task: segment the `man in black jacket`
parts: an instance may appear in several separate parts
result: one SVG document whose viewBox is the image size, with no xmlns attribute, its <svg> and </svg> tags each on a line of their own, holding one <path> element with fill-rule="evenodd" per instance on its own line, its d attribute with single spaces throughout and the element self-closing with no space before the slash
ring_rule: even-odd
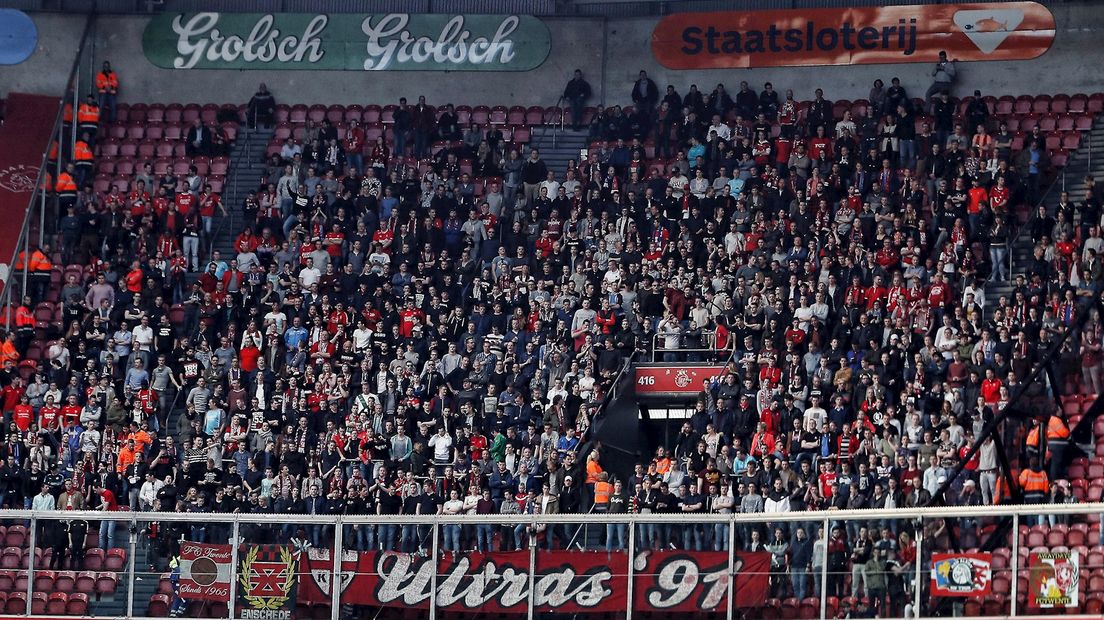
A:
<svg viewBox="0 0 1104 620">
<path fill-rule="evenodd" d="M 563 99 L 567 101 L 571 108 L 572 116 L 572 127 L 577 131 L 582 128 L 586 102 L 591 96 L 592 92 L 591 87 L 588 82 L 584 79 L 581 70 L 576 69 L 572 78 L 566 86 L 563 95 Z"/>
<path fill-rule="evenodd" d="M 644 109 L 650 112 L 656 107 L 659 98 L 658 89 L 654 81 L 648 77 L 646 71 L 640 70 L 638 79 L 634 84 L 632 91 L 631 97 L 634 104 L 638 109 Z"/>
</svg>

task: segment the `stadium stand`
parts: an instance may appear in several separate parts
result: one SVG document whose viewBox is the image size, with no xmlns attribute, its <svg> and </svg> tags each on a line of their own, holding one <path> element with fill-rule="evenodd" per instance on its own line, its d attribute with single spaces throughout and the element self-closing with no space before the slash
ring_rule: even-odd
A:
<svg viewBox="0 0 1104 620">
<path fill-rule="evenodd" d="M 920 508 L 940 494 L 948 506 L 978 507 L 978 516 L 924 523 L 925 554 L 956 541 L 969 552 L 997 525 L 983 510 L 1008 498 L 993 441 L 953 476 L 986 424 L 1003 410 L 1053 343 L 1070 335 L 1036 400 L 1036 419 L 1008 419 L 998 435 L 1028 503 L 1098 502 L 1104 493 L 1104 419 L 1095 421 L 1089 453 L 1081 455 L 1070 434 L 1102 392 L 1104 330 L 1096 303 L 1104 283 L 1101 187 L 1089 176 L 1071 194 L 1050 188 L 1099 130 L 1104 93 L 913 98 L 900 85 L 858 100 L 796 100 L 790 91 L 683 92 L 681 83 L 649 106 L 585 107 L 582 131 L 561 130 L 565 110 L 484 102 L 340 105 L 319 101 L 275 106 L 271 127 L 247 127 L 248 104 L 120 103 L 94 136 L 95 171 L 70 205 L 60 194 L 45 279 L 11 308 L 0 376 L 6 425 L 0 467 L 0 509 L 211 513 L 211 523 L 144 528 L 140 544 L 148 616 L 225 614 L 202 603 L 178 610 L 169 566 L 184 541 L 225 543 L 229 532 L 219 513 L 273 514 L 296 523 L 251 529 L 256 539 L 323 548 L 334 540 L 332 528 L 310 523 L 313 515 L 368 514 L 397 517 L 400 527 L 363 527 L 345 541 L 347 550 L 428 553 L 428 540 L 402 515 L 577 514 L 604 527 L 535 529 L 516 524 L 446 530 L 443 552 L 626 548 L 625 526 L 604 526 L 602 514 L 751 514 L 853 509 Z M 828 569 L 829 616 L 861 608 L 879 616 L 900 616 L 915 594 L 916 530 L 910 522 L 873 520 L 818 532 L 796 527 L 743 526 L 734 537 L 741 550 L 771 553 L 770 594 L 759 618 L 819 618 L 822 604 L 802 575 Z M 9 614 L 83 615 L 112 606 L 131 555 L 113 520 L 71 521 L 35 532 L 0 513 L 0 609 Z M 631 474 L 608 471 L 590 431 L 616 381 L 634 355 L 672 364 L 723 363 L 725 374 L 704 388 L 675 442 L 640 458 Z M 994 550 L 994 568 L 1016 570 L 1034 550 L 1079 551 L 1082 612 L 1104 609 L 1104 557 L 1099 514 L 1021 522 L 1016 547 Z M 710 526 L 680 523 L 637 528 L 636 548 L 728 551 L 729 538 Z M 1005 575 L 994 578 L 993 595 L 966 600 L 965 613 L 1008 614 L 1014 593 Z M 541 155 L 552 134 L 586 147 L 585 160 Z M 329 605 L 298 608 L 296 617 L 331 617 Z"/>
</svg>

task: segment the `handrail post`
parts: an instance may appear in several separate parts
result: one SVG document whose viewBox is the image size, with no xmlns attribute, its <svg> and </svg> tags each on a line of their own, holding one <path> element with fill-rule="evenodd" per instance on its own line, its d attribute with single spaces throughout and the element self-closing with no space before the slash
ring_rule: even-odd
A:
<svg viewBox="0 0 1104 620">
<path fill-rule="evenodd" d="M 735 616 L 735 593 L 737 574 L 735 561 L 736 557 L 735 547 L 736 546 L 735 532 L 736 528 L 730 514 L 729 519 L 727 537 L 726 541 L 728 549 L 728 564 L 727 568 L 728 584 L 726 614 L 726 620 L 734 620 Z"/>
<path fill-rule="evenodd" d="M 634 595 L 635 564 L 636 550 L 636 535 L 637 523 L 634 518 L 628 525 L 627 567 L 626 572 L 626 609 L 625 620 L 632 620 L 634 605 L 633 601 Z"/>
<path fill-rule="evenodd" d="M 340 616 L 340 612 L 342 588 L 342 579 L 341 575 L 342 569 L 343 548 L 344 544 L 343 537 L 343 527 L 342 522 L 340 518 L 334 527 L 334 538 L 332 556 L 333 563 L 332 572 L 330 577 L 331 613 L 331 618 L 337 620 Z"/>
<path fill-rule="evenodd" d="M 537 540 L 535 535 L 535 519 L 529 518 L 529 530 L 527 534 L 529 550 L 528 598 L 527 601 L 527 618 L 534 618 L 535 600 L 536 593 L 535 588 L 536 556 L 537 548 Z M 547 533 L 551 536 L 551 530 Z"/>
<path fill-rule="evenodd" d="M 822 539 L 823 545 L 823 554 L 821 570 L 820 589 L 819 595 L 820 597 L 820 618 L 827 618 L 827 598 L 828 586 L 827 582 L 828 578 L 828 552 L 827 548 L 830 526 L 830 521 L 827 517 L 823 519 Z"/>
<path fill-rule="evenodd" d="M 924 519 L 919 518 L 920 526 L 917 530 L 916 535 L 916 565 L 914 590 L 914 605 L 912 617 L 920 617 L 922 586 L 923 547 L 923 527 Z"/>
<path fill-rule="evenodd" d="M 28 578 L 26 592 L 26 602 L 25 615 L 31 615 L 32 611 L 33 591 L 35 564 L 35 551 L 37 547 L 37 532 L 38 528 L 37 524 L 38 518 L 33 515 L 30 520 L 30 524 L 28 554 L 29 552 L 27 571 Z"/>
<path fill-rule="evenodd" d="M 127 603 L 126 607 L 127 611 L 127 617 L 134 617 L 134 610 L 135 596 L 134 589 L 136 581 L 136 562 L 137 540 L 137 518 L 136 513 L 132 512 L 128 529 L 128 576 Z"/>
<path fill-rule="evenodd" d="M 232 524 L 230 544 L 230 560 L 228 610 L 228 618 L 236 618 L 236 602 L 237 566 L 239 559 L 240 523 L 238 515 L 234 515 L 234 519 Z"/>
<path fill-rule="evenodd" d="M 1019 546 L 1019 528 L 1020 514 L 1013 514 L 1012 521 L 1011 537 L 1012 535 L 1010 563 L 1012 572 L 1011 578 L 1010 595 L 1010 615 L 1014 617 L 1017 615 L 1018 602 L 1017 601 L 1019 585 L 1018 580 L 1019 568 L 1018 564 Z"/>
<path fill-rule="evenodd" d="M 429 604 L 429 620 L 436 620 L 437 614 L 437 595 L 438 583 L 440 523 L 436 521 L 430 526 L 432 531 L 431 548 L 431 559 L 433 570 L 431 577 L 431 582 Z"/>
</svg>

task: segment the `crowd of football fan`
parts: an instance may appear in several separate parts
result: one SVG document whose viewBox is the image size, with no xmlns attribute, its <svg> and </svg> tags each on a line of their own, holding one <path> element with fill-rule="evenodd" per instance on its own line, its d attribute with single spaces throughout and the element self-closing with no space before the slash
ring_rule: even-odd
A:
<svg viewBox="0 0 1104 620">
<path fill-rule="evenodd" d="M 507 144 L 496 130 L 461 125 L 454 109 L 402 103 L 394 114 L 394 139 L 366 145 L 362 128 L 312 124 L 303 145 L 290 140 L 241 208 L 234 254 L 196 265 L 181 254 L 190 237 L 209 241 L 212 223 L 189 215 L 211 198 L 201 182 L 105 197 L 84 191 L 60 226 L 81 231 L 74 259 L 91 265 L 89 281 L 70 273 L 62 287 L 63 325 L 29 372 L 22 372 L 33 330 L 13 330 L 4 346 L 0 506 L 151 511 L 402 515 L 634 513 L 657 515 L 637 532 L 636 546 L 727 550 L 729 526 L 663 524 L 664 513 L 771 513 L 836 508 L 924 506 L 1043 352 L 1091 311 L 1056 365 L 1059 391 L 1081 380 L 1089 393 L 1101 393 L 1102 324 L 1088 302 L 1101 291 L 1101 189 L 1041 210 L 1026 223 L 1037 249 L 1008 299 L 985 299 L 985 278 L 1009 279 L 1007 253 L 1019 206 L 1039 200 L 1049 171 L 1040 135 L 1013 151 L 1013 137 L 979 96 L 959 115 L 946 80 L 919 109 L 898 81 L 871 90 L 869 115 L 837 117 L 819 89 L 807 106 L 772 88 L 661 93 L 644 73 L 632 88 L 633 109 L 599 108 L 589 121 L 590 139 L 603 143 L 567 170 L 549 170 L 537 150 Z M 601 450 L 582 452 L 593 417 L 626 359 L 636 352 L 641 360 L 732 362 L 723 380 L 707 384 L 673 444 L 659 447 L 624 478 L 603 470 Z M 828 562 L 831 594 L 845 595 L 843 575 L 852 570 L 851 590 L 876 598 L 908 586 L 900 576 L 916 558 L 911 527 L 871 520 L 821 532 L 817 526 L 737 527 L 737 544 L 774 553 L 776 596 L 812 594 L 806 578 Z M 514 525 L 445 526 L 442 545 L 448 551 L 590 544 L 588 527 Z M 1027 445 L 1021 482 L 1029 502 L 1071 502 L 1061 460 L 1069 430 L 1055 417 L 1045 428 L 1053 459 L 1034 451 L 1040 431 L 1008 424 L 1004 439 Z M 991 440 L 949 488 L 948 504 L 991 505 L 1003 496 Z M 382 526 L 346 526 L 345 544 L 358 549 L 425 550 L 428 530 L 396 520 Z M 149 529 L 154 557 L 174 554 L 180 539 L 225 540 L 230 527 L 214 522 Z M 333 533 L 304 516 L 297 525 L 248 526 L 251 539 L 327 541 Z M 574 124 L 584 126 L 590 88 L 578 73 L 565 90 Z M 264 90 L 249 104 L 249 123 L 271 123 L 275 102 Z M 602 525 L 598 537 L 609 551 L 626 547 L 625 526 Z M 962 546 L 977 538 L 976 519 L 955 521 Z M 114 524 L 102 522 L 100 546 L 115 547 Z M 431 163 L 421 175 L 407 155 L 425 155 Z M 943 523 L 932 522 L 928 541 L 947 536 Z"/>
</svg>

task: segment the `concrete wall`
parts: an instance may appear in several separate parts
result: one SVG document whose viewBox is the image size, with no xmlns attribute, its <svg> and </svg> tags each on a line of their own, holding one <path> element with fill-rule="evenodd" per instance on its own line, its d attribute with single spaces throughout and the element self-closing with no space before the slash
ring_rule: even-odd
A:
<svg viewBox="0 0 1104 620">
<path fill-rule="evenodd" d="M 66 80 L 79 44 L 86 17 L 57 14 L 32 14 L 38 33 L 38 42 L 35 52 L 22 64 L 11 66 L 0 66 L 0 96 L 10 92 L 24 92 L 60 96 L 66 88 Z"/>
<path fill-rule="evenodd" d="M 864 97 L 874 79 L 898 76 L 911 94 L 921 94 L 927 87 L 929 66 L 920 64 L 687 71 L 671 71 L 660 67 L 651 54 L 650 39 L 656 20 L 652 18 L 598 19 L 547 19 L 553 45 L 546 63 L 532 71 L 512 73 L 418 72 L 347 73 L 328 71 L 176 71 L 157 68 L 145 59 L 140 45 L 146 17 L 100 17 L 96 30 L 95 45 L 96 67 L 102 59 L 110 59 L 122 78 L 121 101 L 218 103 L 247 100 L 259 82 L 267 82 L 279 101 L 287 103 L 387 103 L 424 94 L 431 103 L 481 103 L 553 106 L 573 68 L 582 68 L 596 91 L 595 104 L 604 92 L 606 103 L 628 103 L 631 84 L 640 69 L 646 69 L 662 87 L 670 82 L 683 94 L 692 82 L 707 92 L 720 81 L 733 91 L 746 79 L 757 89 L 768 79 L 779 90 L 793 88 L 799 99 L 811 98 L 813 89 L 821 86 L 829 99 Z M 1102 91 L 1104 86 L 1099 67 L 1104 58 L 1098 43 L 1104 28 L 1104 12 L 1098 3 L 1086 1 L 1052 6 L 1058 30 L 1054 44 L 1046 54 L 1030 61 L 961 63 L 959 89 L 964 95 L 976 88 L 988 94 L 1020 94 Z M 13 67 L 0 67 L 0 93 L 11 91 L 61 93 L 84 17 L 58 14 L 34 14 L 40 35 L 39 49 L 28 61 Z"/>
</svg>

